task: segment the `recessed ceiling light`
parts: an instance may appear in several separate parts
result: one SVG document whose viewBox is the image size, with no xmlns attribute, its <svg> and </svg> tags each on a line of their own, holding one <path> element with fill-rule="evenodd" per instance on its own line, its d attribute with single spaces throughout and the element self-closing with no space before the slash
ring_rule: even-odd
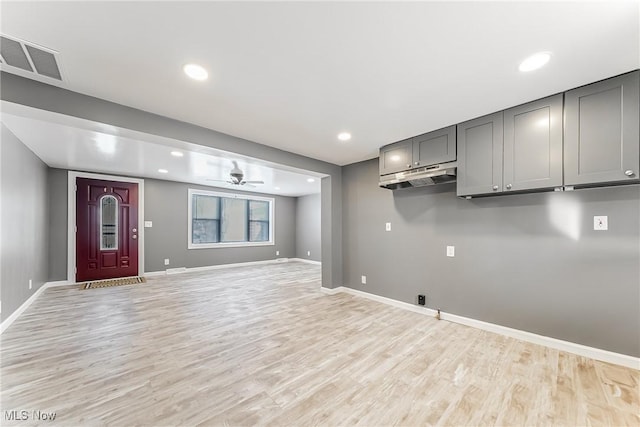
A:
<svg viewBox="0 0 640 427">
<path fill-rule="evenodd" d="M 158 172 L 161 173 L 165 174 L 168 173 L 168 170 L 164 169 L 158 169 Z"/>
<path fill-rule="evenodd" d="M 311 178 L 309 178 L 308 177 L 307 182 L 311 183 L 315 182 L 315 179 Z"/>
<path fill-rule="evenodd" d="M 532 71 L 543 67 L 550 60 L 551 56 L 551 52 L 539 52 L 530 56 L 521 62 L 519 66 L 519 71 L 524 72 Z"/>
<path fill-rule="evenodd" d="M 172 151 L 171 154 L 173 156 L 178 157 L 182 157 L 185 155 L 182 152 L 178 151 Z"/>
<path fill-rule="evenodd" d="M 342 141 L 347 141 L 351 139 L 351 134 L 347 132 L 343 132 L 337 135 L 338 139 Z"/>
<path fill-rule="evenodd" d="M 187 64 L 182 68 L 186 75 L 195 80 L 202 81 L 208 79 L 208 73 L 202 66 L 195 64 Z"/>
</svg>

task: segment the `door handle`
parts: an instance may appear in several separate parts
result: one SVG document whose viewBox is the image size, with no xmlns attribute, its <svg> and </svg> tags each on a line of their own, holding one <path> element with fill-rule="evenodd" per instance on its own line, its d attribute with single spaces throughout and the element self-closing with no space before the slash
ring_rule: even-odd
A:
<svg viewBox="0 0 640 427">
<path fill-rule="evenodd" d="M 137 228 L 133 228 L 132 231 L 134 233 L 138 232 L 137 231 Z"/>
<path fill-rule="evenodd" d="M 132 237 L 133 239 L 137 239 L 137 235 L 133 235 Z"/>
</svg>

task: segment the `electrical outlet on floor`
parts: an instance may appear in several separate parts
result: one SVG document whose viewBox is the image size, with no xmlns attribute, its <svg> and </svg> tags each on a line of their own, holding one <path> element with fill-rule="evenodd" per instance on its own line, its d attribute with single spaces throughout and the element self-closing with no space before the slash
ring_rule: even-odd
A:
<svg viewBox="0 0 640 427">
<path fill-rule="evenodd" d="M 164 265 L 170 265 L 170 260 L 168 259 L 164 259 Z"/>
<path fill-rule="evenodd" d="M 362 275 L 361 278 L 361 282 L 362 284 L 366 284 L 367 282 L 367 277 L 364 275 Z"/>
<path fill-rule="evenodd" d="M 32 288 L 32 279 L 29 279 L 29 285 L 28 283 L 29 289 L 30 291 Z"/>
<path fill-rule="evenodd" d="M 277 249 L 276 254 L 276 256 L 279 256 L 280 253 Z"/>
<path fill-rule="evenodd" d="M 311 254 L 311 252 L 309 251 L 307 251 L 307 256 L 310 256 Z"/>
</svg>

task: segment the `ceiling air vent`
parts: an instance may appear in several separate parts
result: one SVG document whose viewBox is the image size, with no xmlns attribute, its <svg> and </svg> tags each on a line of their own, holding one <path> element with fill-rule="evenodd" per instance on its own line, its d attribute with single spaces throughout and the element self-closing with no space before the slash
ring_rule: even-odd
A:
<svg viewBox="0 0 640 427">
<path fill-rule="evenodd" d="M 4 35 L 0 37 L 0 53 L 2 61 L 4 64 L 51 78 L 62 80 L 61 74 L 56 59 L 55 54 L 50 51 L 26 42 L 9 38 Z"/>
</svg>

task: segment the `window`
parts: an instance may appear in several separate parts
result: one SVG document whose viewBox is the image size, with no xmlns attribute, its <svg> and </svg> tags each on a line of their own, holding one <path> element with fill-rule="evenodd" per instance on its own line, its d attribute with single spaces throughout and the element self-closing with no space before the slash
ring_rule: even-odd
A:
<svg viewBox="0 0 640 427">
<path fill-rule="evenodd" d="M 274 198 L 269 198 L 189 189 L 189 219 L 188 230 L 189 238 L 188 249 L 224 247 L 274 245 L 273 228 L 273 214 Z"/>
<path fill-rule="evenodd" d="M 100 204 L 99 218 L 100 220 L 100 232 L 101 236 L 100 241 L 100 250 L 118 250 L 118 206 L 117 199 L 110 195 L 102 197 Z"/>
</svg>

